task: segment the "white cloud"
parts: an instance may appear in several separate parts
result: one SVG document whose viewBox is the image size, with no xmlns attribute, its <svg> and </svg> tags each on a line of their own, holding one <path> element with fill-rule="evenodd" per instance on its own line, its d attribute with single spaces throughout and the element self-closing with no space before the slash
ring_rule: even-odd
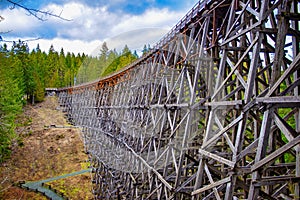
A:
<svg viewBox="0 0 300 200">
<path fill-rule="evenodd" d="M 65 52 L 72 52 L 76 54 L 79 53 L 83 53 L 91 55 L 98 55 L 104 41 L 106 42 L 109 49 L 116 49 L 119 53 L 126 44 L 129 48 L 134 51 L 135 49 L 140 56 L 143 49 L 142 49 L 145 44 L 147 45 L 149 44 L 152 46 L 164 35 L 169 31 L 166 29 L 150 28 L 146 29 L 139 29 L 132 31 L 126 32 L 116 36 L 102 40 L 85 41 L 81 40 L 73 40 L 60 38 L 48 39 L 41 39 L 27 42 L 31 50 L 37 47 L 37 44 L 39 44 L 41 49 L 47 52 L 52 44 L 55 50 L 59 52 L 62 47 Z M 8 40 L 18 40 L 15 38 L 11 38 Z"/>
<path fill-rule="evenodd" d="M 145 44 L 148 45 L 148 44 L 152 46 L 158 42 L 158 40 L 162 38 L 168 31 L 168 29 L 154 28 L 146 28 L 142 29 L 137 29 L 132 31 L 124 32 L 120 34 L 110 38 L 108 38 L 104 40 L 107 44 L 108 48 L 112 49 L 116 49 L 120 53 L 126 44 L 133 52 L 135 49 L 140 56 L 142 53 L 143 48 Z M 101 46 L 100 46 L 95 50 L 96 54 L 100 50 Z M 92 54 L 95 55 L 94 51 Z"/>
<path fill-rule="evenodd" d="M 65 53 L 67 52 L 71 52 L 75 54 L 80 53 L 90 54 L 91 52 L 101 44 L 102 44 L 102 41 L 98 40 L 88 41 L 90 42 L 79 40 L 72 40 L 59 38 L 56 38 L 52 39 L 42 39 L 34 41 L 28 42 L 30 49 L 33 49 L 37 47 L 37 43 L 41 47 L 39 48 L 47 52 L 52 44 L 57 52 L 60 52 L 61 48 L 63 48 Z"/>
<path fill-rule="evenodd" d="M 73 20 L 71 21 L 64 21 L 57 18 L 50 18 L 46 21 L 42 22 L 34 18 L 33 16 L 29 16 L 22 10 L 17 9 L 0 11 L 2 17 L 7 18 L 0 23 L 0 31 L 13 30 L 13 32 L 6 35 L 3 37 L 24 38 L 31 38 L 42 37 L 42 39 L 29 43 L 30 48 L 35 48 L 38 42 L 42 50 L 47 51 L 52 43 L 58 52 L 64 46 L 65 52 L 70 51 L 75 53 L 80 52 L 91 53 L 96 47 L 101 45 L 103 41 L 108 41 L 109 48 L 117 48 L 118 51 L 126 44 L 132 49 L 141 49 L 144 44 L 154 44 L 174 25 L 178 22 L 180 18 L 184 16 L 185 11 L 179 12 L 174 12 L 167 9 L 151 8 L 147 9 L 143 14 L 130 14 L 122 12 L 110 12 L 106 6 L 94 7 L 78 2 L 68 2 L 62 5 L 50 4 L 40 10 L 48 10 L 54 13 L 58 14 L 62 12 L 62 17 Z"/>
<path fill-rule="evenodd" d="M 1 15 L 4 19 L 4 20 L 0 22 L 0 32 L 12 31 L 15 34 L 21 34 L 28 31 L 33 30 L 41 24 L 41 21 L 40 21 L 33 17 L 28 15 L 27 13 L 20 9 L 14 8 L 16 9 L 5 9 L 1 11 Z M 34 32 L 29 33 L 34 35 Z"/>
<path fill-rule="evenodd" d="M 153 27 L 166 28 L 170 29 L 173 25 L 175 25 L 180 18 L 184 15 L 184 13 L 176 12 L 171 12 L 167 9 L 160 9 L 154 8 L 156 9 L 151 9 L 147 10 L 141 15 L 126 15 L 124 16 L 124 20 L 122 20 L 117 24 L 113 27 L 112 31 L 117 33 L 121 31 L 123 31 L 129 28 L 129 30 L 134 29 L 138 29 L 150 27 L 153 28 Z"/>
<path fill-rule="evenodd" d="M 57 33 L 59 37 L 62 37 L 86 40 L 87 41 L 97 39 L 102 39 L 133 30 L 145 28 L 166 28 L 170 29 L 184 14 L 179 12 L 172 12 L 167 9 L 160 9 L 154 8 L 147 10 L 142 15 L 135 15 L 123 13 L 113 13 L 108 11 L 106 7 L 89 7 L 86 5 L 72 2 L 60 6 L 52 4 L 47 7 L 46 10 L 51 10 L 57 13 L 64 11 L 62 16 L 68 19 L 72 19 L 72 22 L 60 21 L 57 19 L 50 19 L 49 22 L 52 26 L 57 27 Z"/>
</svg>

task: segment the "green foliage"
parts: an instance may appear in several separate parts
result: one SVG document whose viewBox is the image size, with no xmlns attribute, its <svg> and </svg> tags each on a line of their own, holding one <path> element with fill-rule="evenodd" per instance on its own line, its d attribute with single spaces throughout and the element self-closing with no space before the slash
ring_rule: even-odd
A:
<svg viewBox="0 0 300 200">
<path fill-rule="evenodd" d="M 55 51 L 53 46 L 50 47 L 48 53 L 42 52 L 39 47 L 30 52 L 27 44 L 21 41 L 14 42 L 10 50 L 8 50 L 7 45 L 0 46 L 0 163 L 9 156 L 13 140 L 19 143 L 17 136 L 14 131 L 16 126 L 15 120 L 17 115 L 22 111 L 22 106 L 27 102 L 31 103 L 43 101 L 45 94 L 45 88 L 50 87 L 63 87 L 73 85 L 73 81 L 84 57 L 79 54 L 76 56 L 70 53 L 65 54 L 62 48 L 60 55 Z"/>
<path fill-rule="evenodd" d="M 22 111 L 22 106 L 27 102 L 32 103 L 44 101 L 45 92 L 45 88 L 57 88 L 69 86 L 74 86 L 75 76 L 79 82 L 84 82 L 94 80 L 119 70 L 137 59 L 137 54 L 131 52 L 127 44 L 120 55 L 114 50 L 109 50 L 105 42 L 103 44 L 98 57 L 92 57 L 82 54 L 66 53 L 62 48 L 58 54 L 52 45 L 47 53 L 40 50 L 39 46 L 30 52 L 26 43 L 19 40 L 13 44 L 9 51 L 6 44 L 0 47 L 0 163 L 8 157 L 11 149 L 12 141 L 21 144 L 18 140 L 17 136 L 14 131 L 16 126 L 15 120 L 17 115 Z"/>
<path fill-rule="evenodd" d="M 142 51 L 144 56 L 145 55 L 151 50 L 149 43 L 148 46 L 145 44 Z"/>
<path fill-rule="evenodd" d="M 101 75 L 103 77 L 113 73 L 120 70 L 124 67 L 133 62 L 136 58 L 131 52 L 126 52 L 114 60 L 111 64 L 106 67 L 104 71 Z"/>
<path fill-rule="evenodd" d="M 114 59 L 110 64 L 106 67 L 101 75 L 103 77 L 113 73 L 120 70 L 131 63 L 138 58 L 136 54 L 132 54 L 130 50 L 126 44 L 123 50 L 122 49 L 122 54 Z"/>
<path fill-rule="evenodd" d="M 77 74 L 77 84 L 93 81 L 105 76 L 106 76 L 119 70 L 131 63 L 138 58 L 138 56 L 136 52 L 132 53 L 126 44 L 125 46 L 120 54 L 114 49 L 115 50 L 109 50 L 106 43 L 104 42 L 101 47 L 99 55 L 95 57 L 89 56 L 85 57 L 83 62 Z"/>
<path fill-rule="evenodd" d="M 14 130 L 15 128 L 15 123 L 14 123 L 16 115 L 21 111 L 22 107 L 22 98 L 23 92 L 21 88 L 20 89 L 19 79 L 16 78 L 14 74 L 14 70 L 18 70 L 17 65 L 19 64 L 16 60 L 12 59 L 8 56 L 8 52 L 2 51 L 0 54 L 0 163 L 9 156 L 10 152 L 11 141 L 15 138 Z"/>
<path fill-rule="evenodd" d="M 287 118 L 285 117 L 288 116 L 292 110 L 291 108 L 279 108 L 277 112 L 278 112 L 279 116 L 284 119 L 291 128 L 295 129 L 296 127 L 296 122 L 294 116 L 295 115 L 291 115 L 291 117 Z M 295 162 L 296 157 L 289 153 L 285 153 L 284 156 L 284 158 L 285 162 L 289 163 L 290 162 Z M 281 137 L 284 142 L 287 143 L 288 143 L 288 141 L 286 137 L 285 137 L 283 133 L 281 133 Z"/>
</svg>

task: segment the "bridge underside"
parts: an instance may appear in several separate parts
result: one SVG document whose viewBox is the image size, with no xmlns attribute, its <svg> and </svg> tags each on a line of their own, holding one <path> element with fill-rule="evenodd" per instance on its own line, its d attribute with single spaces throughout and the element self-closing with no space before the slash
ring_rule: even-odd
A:
<svg viewBox="0 0 300 200">
<path fill-rule="evenodd" d="M 295 0 L 235 0 L 211 1 L 207 0 L 198 3 L 154 48 L 151 52 L 123 70 L 104 79 L 71 88 L 59 89 L 59 98 L 73 123 L 82 127 L 86 148 L 90 155 L 93 168 L 94 193 L 96 198 L 103 199 L 271 199 L 299 199 L 300 164 L 300 64 L 299 41 L 300 37 L 299 22 L 299 2 Z"/>
</svg>

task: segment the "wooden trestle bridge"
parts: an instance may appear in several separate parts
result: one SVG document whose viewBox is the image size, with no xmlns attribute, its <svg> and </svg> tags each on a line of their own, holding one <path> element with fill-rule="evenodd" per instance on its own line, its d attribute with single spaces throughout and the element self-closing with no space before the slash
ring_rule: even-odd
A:
<svg viewBox="0 0 300 200">
<path fill-rule="evenodd" d="M 300 168 L 300 29 L 299 1 L 294 0 L 206 0 L 198 3 L 164 38 L 159 41 L 149 53 L 121 71 L 103 79 L 73 87 L 59 89 L 59 99 L 72 122 L 83 128 L 84 141 L 93 167 L 94 198 L 105 199 L 294 199 L 299 199 Z"/>
</svg>

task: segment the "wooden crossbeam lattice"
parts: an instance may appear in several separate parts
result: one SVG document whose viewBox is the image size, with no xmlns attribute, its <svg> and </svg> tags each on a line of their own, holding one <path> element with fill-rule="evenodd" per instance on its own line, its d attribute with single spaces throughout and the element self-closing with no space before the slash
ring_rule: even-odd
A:
<svg viewBox="0 0 300 200">
<path fill-rule="evenodd" d="M 89 154 L 93 168 L 94 198 L 103 199 L 253 199 L 261 198 L 275 199 L 299 199 L 300 157 L 299 135 L 300 131 L 300 69 L 299 32 L 300 6 L 298 0 L 214 0 L 201 1 L 147 54 L 122 70 L 103 79 L 69 88 L 58 88 L 59 101 L 71 122 L 82 127 L 85 146 Z"/>
</svg>

